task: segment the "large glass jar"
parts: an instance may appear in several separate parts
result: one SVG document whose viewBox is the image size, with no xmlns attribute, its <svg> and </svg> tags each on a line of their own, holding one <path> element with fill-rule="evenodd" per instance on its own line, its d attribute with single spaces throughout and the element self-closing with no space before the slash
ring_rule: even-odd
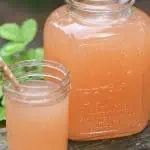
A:
<svg viewBox="0 0 150 150">
<path fill-rule="evenodd" d="M 138 9 L 133 6 L 135 0 L 67 0 L 67 4 L 55 10 L 49 17 L 45 25 L 44 34 L 45 56 L 46 59 L 52 59 L 64 64 L 70 69 L 71 73 L 72 89 L 70 97 L 70 118 L 69 137 L 73 140 L 93 140 L 118 137 L 125 136 L 137 133 L 143 130 L 147 124 L 148 119 L 147 114 L 146 104 L 143 99 L 143 86 L 144 80 L 143 76 L 147 68 L 147 63 L 146 59 L 149 47 L 148 44 L 148 33 L 150 24 L 148 16 Z"/>
</svg>

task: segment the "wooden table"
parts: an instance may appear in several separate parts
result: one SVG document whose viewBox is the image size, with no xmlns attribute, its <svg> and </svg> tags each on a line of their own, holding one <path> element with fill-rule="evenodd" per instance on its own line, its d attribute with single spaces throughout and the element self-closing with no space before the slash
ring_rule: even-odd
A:
<svg viewBox="0 0 150 150">
<path fill-rule="evenodd" d="M 113 140 L 107 140 L 91 142 L 70 142 L 69 146 L 69 150 L 150 150 L 150 123 L 148 127 L 141 133 L 136 135 L 123 138 L 121 138 Z"/>
<path fill-rule="evenodd" d="M 74 142 L 70 141 L 68 150 L 150 150 L 150 125 L 149 123 L 149 127 L 146 128 L 142 133 L 132 136 L 118 139 L 112 140 L 97 141 L 91 142 Z M 0 132 L 0 150 L 7 150 L 6 141 L 5 142 L 6 136 L 6 132 Z"/>
</svg>

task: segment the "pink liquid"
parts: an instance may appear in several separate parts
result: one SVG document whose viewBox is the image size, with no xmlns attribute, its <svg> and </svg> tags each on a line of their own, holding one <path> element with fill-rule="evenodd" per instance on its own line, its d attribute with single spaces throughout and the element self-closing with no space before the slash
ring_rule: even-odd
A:
<svg viewBox="0 0 150 150">
<path fill-rule="evenodd" d="M 44 103 L 47 98 L 47 96 L 44 100 L 44 93 L 45 94 L 47 94 L 50 90 L 55 89 L 57 85 L 53 83 L 51 83 L 44 81 L 33 81 L 28 83 L 25 85 L 37 87 L 37 89 L 31 89 L 27 90 L 22 94 L 26 94 L 39 95 L 39 97 L 43 97 L 42 99 L 39 99 L 40 103 L 41 104 L 35 103 L 33 105 L 33 98 L 27 100 L 30 100 L 26 103 L 22 102 L 25 98 L 26 97 L 21 97 L 21 99 L 19 99 L 13 95 L 6 93 L 7 103 L 7 124 L 8 138 L 9 150 L 67 150 L 68 132 L 67 133 L 68 127 L 68 122 L 67 124 L 68 117 L 67 113 L 68 107 L 67 108 L 68 101 L 67 103 L 67 98 L 64 98 L 59 101 L 57 101 L 54 99 L 49 99 L 49 103 Z M 41 86 L 48 86 L 49 88 L 44 89 L 38 88 Z"/>
<path fill-rule="evenodd" d="M 145 46 L 147 50 L 146 51 L 146 55 L 145 60 L 147 66 L 148 64 L 147 69 L 144 75 L 144 96 L 143 94 L 144 101 L 147 105 L 146 106 L 147 111 L 148 109 L 149 115 L 149 121 L 150 119 L 150 19 L 147 19 L 148 29 L 146 33 L 148 38 L 147 37 L 145 44 L 146 42 L 146 46 Z"/>
<path fill-rule="evenodd" d="M 147 124 L 147 111 L 146 107 L 148 100 L 150 103 L 150 96 L 147 97 L 147 100 L 143 101 L 143 86 L 148 87 L 150 85 L 143 85 L 144 74 L 147 73 L 147 68 L 148 64 L 145 57 L 150 58 L 149 52 L 150 50 L 148 33 L 150 24 L 148 16 L 136 8 L 133 8 L 133 12 L 131 16 L 122 20 L 117 20 L 115 24 L 88 24 L 90 18 L 85 12 L 84 18 L 73 17 L 68 10 L 67 5 L 59 8 L 50 15 L 46 23 L 44 34 L 45 56 L 46 59 L 52 59 L 60 62 L 66 65 L 70 69 L 71 73 L 72 89 L 70 99 L 70 118 L 69 137 L 74 140 L 91 140 L 116 137 L 130 135 L 142 131 Z M 150 81 L 149 77 L 146 79 Z"/>
</svg>

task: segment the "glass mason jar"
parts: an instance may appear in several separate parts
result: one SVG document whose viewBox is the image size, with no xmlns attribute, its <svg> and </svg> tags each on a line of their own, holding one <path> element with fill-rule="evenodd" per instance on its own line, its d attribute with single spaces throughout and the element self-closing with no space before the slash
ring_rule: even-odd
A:
<svg viewBox="0 0 150 150">
<path fill-rule="evenodd" d="M 137 8 L 132 7 L 135 1 L 133 0 L 67 0 L 67 4 L 57 9 L 49 16 L 45 25 L 44 34 L 45 58 L 48 59 L 53 59 L 65 64 L 70 69 L 71 73 L 72 89 L 70 98 L 69 137 L 70 139 L 84 141 L 118 137 L 130 135 L 137 133 L 143 130 L 147 124 L 148 120 L 147 116 L 148 112 L 146 108 L 147 103 L 143 98 L 143 85 L 144 81 L 143 76 L 146 72 L 148 67 L 148 58 L 150 46 L 149 44 L 150 34 L 150 20 L 148 16 Z"/>
<path fill-rule="evenodd" d="M 36 61 L 27 61 L 21 62 L 12 67 L 12 71 L 20 82 L 21 86 L 21 90 L 17 90 L 12 86 L 11 82 L 5 82 L 4 87 L 4 93 L 6 97 L 6 109 L 7 119 L 6 124 L 7 128 L 8 148 L 11 150 L 46 150 L 50 149 L 55 150 L 67 150 L 68 136 L 68 101 L 69 81 L 68 70 L 62 65 L 58 63 L 51 61 Z"/>
</svg>

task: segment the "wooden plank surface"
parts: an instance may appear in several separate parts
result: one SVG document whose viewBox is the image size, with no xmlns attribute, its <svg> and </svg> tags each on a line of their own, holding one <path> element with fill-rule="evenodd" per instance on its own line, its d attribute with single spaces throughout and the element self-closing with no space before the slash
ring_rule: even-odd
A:
<svg viewBox="0 0 150 150">
<path fill-rule="evenodd" d="M 69 146 L 69 150 L 150 150 L 150 125 L 149 123 L 149 127 L 146 128 L 142 133 L 132 136 L 121 138 L 110 140 L 97 141 L 91 142 L 70 142 Z"/>
<path fill-rule="evenodd" d="M 90 142 L 74 142 L 70 141 L 69 144 L 68 150 L 150 150 L 150 124 L 149 123 L 149 127 L 146 128 L 142 133 L 132 136 L 117 139 L 109 140 L 98 141 Z M 6 139 L 6 132 L 1 130 L 0 133 L 0 150 L 7 150 Z"/>
</svg>

